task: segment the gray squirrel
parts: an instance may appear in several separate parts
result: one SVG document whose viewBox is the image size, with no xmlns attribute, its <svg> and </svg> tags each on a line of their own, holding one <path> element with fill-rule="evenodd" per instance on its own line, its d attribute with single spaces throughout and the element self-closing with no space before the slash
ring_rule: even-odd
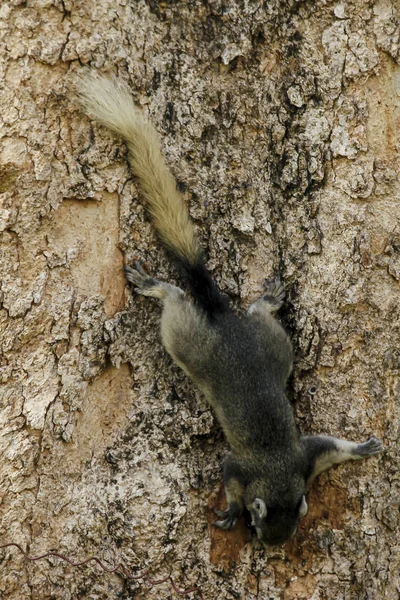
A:
<svg viewBox="0 0 400 600">
<path fill-rule="evenodd" d="M 307 513 L 306 490 L 316 475 L 336 464 L 380 454 L 383 444 L 373 436 L 362 444 L 326 436 L 301 436 L 296 427 L 293 411 L 285 392 L 286 383 L 292 369 L 292 345 L 284 329 L 274 317 L 284 300 L 284 289 L 278 280 L 267 282 L 264 295 L 251 304 L 246 314 L 235 314 L 211 277 L 186 207 L 160 150 L 158 134 L 135 105 L 128 87 L 119 80 L 89 71 L 80 77 L 78 84 L 78 98 L 88 114 L 125 139 L 128 149 L 128 159 L 159 238 L 175 261 L 190 293 L 189 298 L 180 287 L 153 278 L 136 262 L 136 268 L 126 267 L 126 275 L 136 293 L 162 300 L 161 336 L 164 346 L 173 359 L 198 386 L 214 410 L 231 448 L 224 462 L 223 476 L 228 508 L 223 511 L 215 511 L 220 518 L 214 524 L 224 530 L 233 528 L 239 516 L 248 509 L 259 540 L 268 545 L 282 544 L 296 534 L 299 519 Z"/>
</svg>

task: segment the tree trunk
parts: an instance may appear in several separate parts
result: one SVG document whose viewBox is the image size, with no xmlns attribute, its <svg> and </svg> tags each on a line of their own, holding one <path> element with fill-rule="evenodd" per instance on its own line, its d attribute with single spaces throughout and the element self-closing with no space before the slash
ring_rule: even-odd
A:
<svg viewBox="0 0 400 600">
<path fill-rule="evenodd" d="M 399 294 L 400 264 L 399 103 L 400 85 L 399 4 L 393 0 L 312 1 L 280 0 L 148 1 L 104 0 L 3 0 L 0 7 L 1 168 L 0 257 L 0 376 L 1 390 L 0 543 L 17 542 L 34 557 L 54 548 L 76 562 L 95 554 L 109 567 L 121 560 L 134 576 L 147 569 L 154 580 L 170 574 L 179 590 L 197 588 L 187 598 L 266 600 L 398 599 L 400 590 L 399 505 Z M 363 442 L 373 433 L 384 440 L 385 453 L 377 459 L 341 466 L 319 477 L 308 495 L 310 509 L 293 541 L 278 549 L 262 549 L 242 520 L 232 533 L 213 529 L 213 507 L 224 507 L 221 464 L 228 447 L 209 406 L 162 349 L 159 332 L 160 306 L 150 299 L 130 296 L 122 266 L 139 258 L 161 279 L 176 281 L 176 275 L 144 212 L 122 141 L 86 117 L 74 101 L 73 83 L 83 64 L 122 76 L 161 134 L 163 149 L 188 203 L 215 279 L 236 305 L 244 308 L 262 292 L 263 279 L 279 272 L 288 290 L 288 302 L 280 315 L 293 340 L 297 360 L 289 391 L 302 433 L 323 433 Z M 175 598 L 170 582 L 154 585 L 106 573 L 94 562 L 75 568 L 57 557 L 28 562 L 14 546 L 0 553 L 0 597 L 7 599 Z"/>
</svg>

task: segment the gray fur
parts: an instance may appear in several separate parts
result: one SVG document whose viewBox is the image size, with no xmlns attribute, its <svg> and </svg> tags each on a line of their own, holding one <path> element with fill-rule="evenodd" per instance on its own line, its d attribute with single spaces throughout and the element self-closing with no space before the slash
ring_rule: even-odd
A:
<svg viewBox="0 0 400 600">
<path fill-rule="evenodd" d="M 167 350 L 174 360 L 196 383 L 203 392 L 215 411 L 231 448 L 224 465 L 224 479 L 228 508 L 224 511 L 216 511 L 219 518 L 214 525 L 226 530 L 233 527 L 246 506 L 249 511 L 258 536 L 266 544 L 279 544 L 291 538 L 296 533 L 299 518 L 306 513 L 307 506 L 304 495 L 308 486 L 316 475 L 335 464 L 378 454 L 382 449 L 382 443 L 374 438 L 360 444 L 325 436 L 300 437 L 297 431 L 292 408 L 285 394 L 285 386 L 292 367 L 292 349 L 290 341 L 283 328 L 272 316 L 276 301 L 269 295 L 255 302 L 247 314 L 239 316 L 229 311 L 210 322 L 202 311 L 189 300 L 179 288 L 158 281 L 145 274 L 153 292 L 136 287 L 136 292 L 162 299 L 164 304 L 161 323 L 162 340 Z M 131 275 L 133 270 L 128 268 L 128 279 L 137 285 L 140 277 Z M 264 517 L 256 507 L 260 499 L 267 509 Z M 276 287 L 276 292 L 281 295 L 282 287 Z"/>
<path fill-rule="evenodd" d="M 137 293 L 157 298 L 163 301 L 161 328 L 163 344 L 174 360 L 200 388 L 214 409 L 231 448 L 224 464 L 224 479 L 228 509 L 216 512 L 220 518 L 215 524 L 222 529 L 231 529 L 245 508 L 250 512 L 258 537 L 266 544 L 280 544 L 291 538 L 296 532 L 299 518 L 307 512 L 307 504 L 304 496 L 307 486 L 317 474 L 335 464 L 378 454 L 382 449 L 382 442 L 373 438 L 362 444 L 321 436 L 300 437 L 296 427 L 292 407 L 285 394 L 286 383 L 292 368 L 292 347 L 288 336 L 273 315 L 283 303 L 284 289 L 279 279 L 267 283 L 264 296 L 252 304 L 247 313 L 239 316 L 230 310 L 207 270 L 187 210 L 161 154 L 156 133 L 134 105 L 127 87 L 115 80 L 89 74 L 80 81 L 80 101 L 101 122 L 123 136 L 128 144 L 130 162 L 160 238 L 185 273 L 194 301 L 186 296 L 180 288 L 154 279 L 137 264 L 136 269 L 126 268 L 127 278 Z"/>
</svg>

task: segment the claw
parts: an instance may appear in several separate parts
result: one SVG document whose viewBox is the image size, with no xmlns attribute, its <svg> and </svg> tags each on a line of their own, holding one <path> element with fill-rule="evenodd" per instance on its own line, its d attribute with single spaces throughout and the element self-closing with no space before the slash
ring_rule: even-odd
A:
<svg viewBox="0 0 400 600">
<path fill-rule="evenodd" d="M 131 267 L 129 266 L 125 266 L 124 269 L 124 271 L 127 276 L 136 271 Z"/>
<path fill-rule="evenodd" d="M 155 281 L 145 272 L 139 261 L 135 262 L 136 269 L 126 265 L 125 270 L 126 277 L 129 282 L 134 285 L 134 291 L 138 293 L 142 293 L 144 288 L 151 282 L 152 285 Z"/>
<path fill-rule="evenodd" d="M 129 282 L 134 285 L 137 286 L 142 282 L 142 278 L 140 274 L 135 270 L 129 267 L 126 267 L 125 270 L 126 277 Z"/>
<path fill-rule="evenodd" d="M 283 304 L 286 293 L 285 288 L 280 279 L 278 275 L 274 279 L 270 280 L 266 279 L 264 285 L 265 293 L 263 297 L 265 301 L 269 303 L 273 308 L 274 306 L 274 311 L 279 309 Z"/>
<path fill-rule="evenodd" d="M 221 519 L 216 521 L 215 521 L 213 525 L 223 530 L 230 530 L 236 525 L 237 519 L 239 515 L 235 506 L 222 511 L 214 509 L 214 513 Z"/>
<path fill-rule="evenodd" d="M 218 520 L 213 523 L 214 526 L 218 528 L 226 531 L 232 529 L 235 525 L 237 521 L 237 517 L 227 517 L 226 519 L 222 520 Z"/>
<path fill-rule="evenodd" d="M 140 261 L 136 260 L 135 263 L 136 270 L 138 271 L 140 275 L 147 277 L 149 276 L 148 273 L 146 273 Z"/>
<path fill-rule="evenodd" d="M 382 441 L 374 437 L 370 437 L 366 442 L 359 444 L 356 450 L 356 453 L 361 456 L 371 456 L 379 454 L 383 449 Z"/>
</svg>

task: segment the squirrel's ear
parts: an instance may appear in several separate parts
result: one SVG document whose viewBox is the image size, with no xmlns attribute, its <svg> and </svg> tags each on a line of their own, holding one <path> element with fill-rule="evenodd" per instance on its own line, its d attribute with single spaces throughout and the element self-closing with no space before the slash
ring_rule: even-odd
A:
<svg viewBox="0 0 400 600">
<path fill-rule="evenodd" d="M 303 494 L 299 510 L 299 517 L 301 518 L 305 516 L 307 514 L 308 510 L 308 505 L 306 501 L 305 497 Z"/>
<path fill-rule="evenodd" d="M 265 503 L 262 499 L 258 498 L 255 498 L 251 508 L 253 509 L 259 519 L 264 519 L 267 515 L 267 508 Z"/>
</svg>

